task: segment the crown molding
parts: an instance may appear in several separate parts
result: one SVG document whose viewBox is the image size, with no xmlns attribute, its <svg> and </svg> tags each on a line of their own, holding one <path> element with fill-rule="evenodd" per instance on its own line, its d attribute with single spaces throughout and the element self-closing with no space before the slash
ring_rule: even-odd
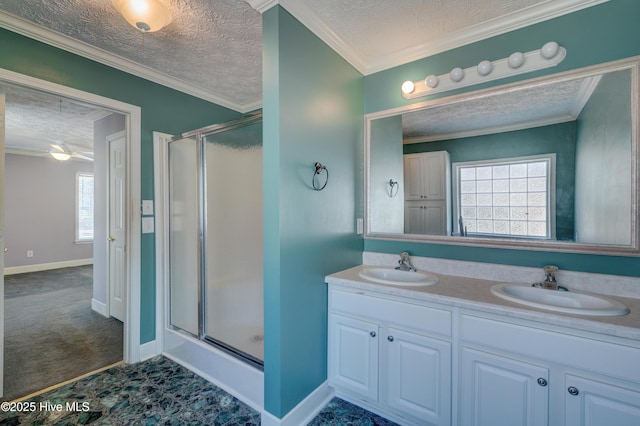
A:
<svg viewBox="0 0 640 426">
<path fill-rule="evenodd" d="M 265 11 L 278 4 L 278 0 L 245 0 L 250 6 L 261 14 L 265 12 Z"/>
<path fill-rule="evenodd" d="M 311 31 L 340 55 L 362 74 L 367 75 L 388 69 L 469 44 L 525 27 L 609 1 L 610 0 L 558 0 L 546 2 L 542 5 L 532 6 L 511 14 L 490 20 L 446 36 L 437 40 L 433 40 L 369 61 L 353 49 L 324 23 L 305 3 L 294 0 L 244 0 L 261 13 L 277 4 L 282 6 Z"/>
<path fill-rule="evenodd" d="M 322 21 L 315 12 L 304 3 L 294 0 L 245 0 L 249 5 L 262 14 L 267 10 L 278 4 L 284 8 L 307 28 L 348 62 L 361 73 L 367 68 L 363 58 Z"/>
<path fill-rule="evenodd" d="M 316 13 L 303 2 L 292 0 L 279 0 L 279 4 L 282 6 L 306 27 L 356 69 L 363 75 L 368 67 L 365 59 L 332 30 L 324 21 L 320 19 Z"/>
<path fill-rule="evenodd" d="M 575 121 L 576 117 L 571 114 L 548 118 L 498 126 L 483 129 L 464 131 L 458 131 L 428 136 L 420 136 L 403 138 L 403 144 L 409 144 L 440 141 L 452 139 L 456 139 L 481 136 L 499 133 L 523 130 L 533 128 L 553 125 L 568 122 Z"/>
<path fill-rule="evenodd" d="M 99 48 L 57 32 L 45 28 L 3 11 L 0 11 L 0 27 L 49 45 L 86 58 L 133 75 L 167 87 L 219 105 L 243 113 L 256 109 L 254 105 L 259 101 L 245 105 L 237 103 L 170 76 L 116 55 Z"/>
</svg>

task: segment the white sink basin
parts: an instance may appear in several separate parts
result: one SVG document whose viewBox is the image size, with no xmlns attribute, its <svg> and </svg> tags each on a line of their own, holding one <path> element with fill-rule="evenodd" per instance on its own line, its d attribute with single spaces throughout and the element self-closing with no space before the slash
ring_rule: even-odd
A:
<svg viewBox="0 0 640 426">
<path fill-rule="evenodd" d="M 375 267 L 364 267 L 359 273 L 359 277 L 375 282 L 394 285 L 407 286 L 428 286 L 433 285 L 439 282 L 439 278 L 433 274 L 422 272 L 395 270 L 397 269 Z"/>
<path fill-rule="evenodd" d="M 623 315 L 629 312 L 628 308 L 621 303 L 599 295 L 573 291 L 560 291 L 537 288 L 525 285 L 505 284 L 498 284 L 491 287 L 492 293 L 501 298 L 514 302 L 538 308 L 573 314 L 604 316 L 614 316 Z"/>
</svg>

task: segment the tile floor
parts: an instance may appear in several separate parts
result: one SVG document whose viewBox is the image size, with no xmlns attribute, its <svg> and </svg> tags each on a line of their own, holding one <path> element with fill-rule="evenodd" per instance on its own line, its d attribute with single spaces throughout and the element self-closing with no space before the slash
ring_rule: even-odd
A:
<svg viewBox="0 0 640 426">
<path fill-rule="evenodd" d="M 152 426 L 157 425 L 260 425 L 260 414 L 243 403 L 187 369 L 162 356 L 133 365 L 121 365 L 28 399 L 19 406 L 23 411 L 8 412 L 0 411 L 0 426 L 17 425 L 99 425 L 103 426 L 138 425 Z M 323 425 L 344 426 L 372 425 L 389 426 L 393 423 L 335 397 L 310 424 L 314 426 Z"/>
</svg>

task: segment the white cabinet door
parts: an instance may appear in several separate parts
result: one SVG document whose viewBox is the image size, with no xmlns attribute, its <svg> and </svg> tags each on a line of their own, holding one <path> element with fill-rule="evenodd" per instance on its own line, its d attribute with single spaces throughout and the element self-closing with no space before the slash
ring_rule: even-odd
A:
<svg viewBox="0 0 640 426">
<path fill-rule="evenodd" d="M 447 235 L 447 213 L 445 201 L 431 201 L 425 202 L 407 201 L 405 204 L 405 233 L 416 234 L 443 235 Z"/>
<path fill-rule="evenodd" d="M 446 186 L 445 181 L 446 175 L 445 171 L 447 166 L 448 158 L 446 151 L 438 151 L 440 152 L 425 153 L 423 162 L 424 168 L 424 195 L 427 200 L 444 200 L 446 197 L 445 190 Z"/>
<path fill-rule="evenodd" d="M 381 367 L 381 372 L 386 372 L 384 386 L 381 390 L 381 396 L 389 407 L 400 415 L 405 416 L 412 416 L 417 424 L 449 425 L 451 413 L 451 343 L 392 328 L 382 329 L 381 343 L 384 353 L 384 363 Z"/>
<path fill-rule="evenodd" d="M 566 426 L 591 426 L 604 425 L 627 426 L 640 426 L 640 391 L 622 388 L 614 385 L 567 374 L 565 378 L 565 392 Z"/>
<path fill-rule="evenodd" d="M 447 190 L 449 186 L 447 180 L 449 177 L 449 157 L 447 151 L 438 151 L 404 155 L 404 174 L 405 200 L 431 201 L 436 200 L 444 200 L 448 197 Z"/>
<path fill-rule="evenodd" d="M 424 205 L 419 202 L 411 201 L 405 203 L 404 216 L 405 214 L 405 225 L 404 232 L 411 234 L 423 234 L 425 229 L 425 219 Z"/>
<path fill-rule="evenodd" d="M 404 156 L 404 178 L 405 200 L 424 200 L 424 183 L 425 179 L 423 161 L 423 154 L 408 154 Z"/>
<path fill-rule="evenodd" d="M 342 389 L 352 391 L 373 401 L 378 401 L 378 328 L 377 324 L 335 314 L 330 314 L 329 321 L 329 332 L 328 351 L 329 361 L 328 366 L 329 384 Z"/>
<path fill-rule="evenodd" d="M 548 379 L 549 373 L 547 368 L 498 355 L 469 348 L 461 347 L 461 385 L 460 389 L 461 413 L 461 424 L 479 426 L 540 426 L 548 424 Z"/>
</svg>

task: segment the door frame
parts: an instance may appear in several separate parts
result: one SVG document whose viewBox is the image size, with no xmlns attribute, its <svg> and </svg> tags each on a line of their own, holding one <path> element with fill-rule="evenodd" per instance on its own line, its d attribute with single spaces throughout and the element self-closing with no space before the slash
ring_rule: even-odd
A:
<svg viewBox="0 0 640 426">
<path fill-rule="evenodd" d="M 124 343 L 123 359 L 127 363 L 134 363 L 140 361 L 140 299 L 141 289 L 140 270 L 141 248 L 141 218 L 140 214 L 141 198 L 141 108 L 137 106 L 83 91 L 0 68 L 0 81 L 56 95 L 89 104 L 124 115 L 126 126 L 126 146 L 125 151 L 126 159 L 125 188 L 127 204 L 126 229 L 126 263 Z"/>
</svg>

